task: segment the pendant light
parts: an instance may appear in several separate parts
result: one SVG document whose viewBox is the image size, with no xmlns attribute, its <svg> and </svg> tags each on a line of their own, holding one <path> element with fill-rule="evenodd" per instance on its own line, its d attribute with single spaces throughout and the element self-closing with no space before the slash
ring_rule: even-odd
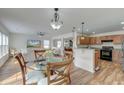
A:
<svg viewBox="0 0 124 93">
<path fill-rule="evenodd" d="M 72 32 L 75 32 L 75 29 L 77 28 L 73 27 Z"/>
<path fill-rule="evenodd" d="M 54 16 L 54 17 L 51 21 L 51 25 L 54 30 L 59 30 L 63 24 L 63 22 L 59 20 L 59 16 L 58 11 L 59 9 L 58 8 L 54 8 L 55 11 Z"/>
<path fill-rule="evenodd" d="M 82 22 L 82 32 L 81 39 L 85 39 L 83 31 L 83 28 L 84 22 Z"/>
</svg>

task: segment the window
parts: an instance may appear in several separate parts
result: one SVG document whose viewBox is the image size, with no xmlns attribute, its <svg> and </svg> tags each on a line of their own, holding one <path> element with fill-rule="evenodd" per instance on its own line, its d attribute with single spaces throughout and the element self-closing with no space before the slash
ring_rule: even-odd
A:
<svg viewBox="0 0 124 93">
<path fill-rule="evenodd" d="M 8 54 L 8 36 L 0 32 L 0 58 L 5 55 Z"/>
<path fill-rule="evenodd" d="M 2 55 L 4 56 L 6 51 L 5 50 L 5 36 L 6 35 L 2 34 Z"/>
<path fill-rule="evenodd" d="M 2 45 L 1 47 L 2 43 L 2 35 L 0 31 L 0 59 L 2 55 Z"/>
<path fill-rule="evenodd" d="M 44 47 L 45 49 L 49 49 L 50 47 L 50 41 L 48 40 L 44 40 Z"/>
<path fill-rule="evenodd" d="M 5 36 L 5 54 L 8 54 L 8 36 Z"/>
</svg>

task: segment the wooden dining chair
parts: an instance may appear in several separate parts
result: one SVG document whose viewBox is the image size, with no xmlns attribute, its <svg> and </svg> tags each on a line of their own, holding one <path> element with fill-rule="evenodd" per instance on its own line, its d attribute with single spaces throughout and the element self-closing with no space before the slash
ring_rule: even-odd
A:
<svg viewBox="0 0 124 93">
<path fill-rule="evenodd" d="M 61 85 L 70 84 L 71 83 L 70 72 L 70 68 L 72 61 L 72 59 L 68 60 L 67 60 L 64 62 L 49 63 L 47 65 L 47 77 L 43 79 L 42 79 L 37 83 L 40 85 Z M 51 74 L 51 70 L 52 71 L 56 72 L 56 74 Z"/>
<path fill-rule="evenodd" d="M 65 51 L 64 54 L 65 57 L 69 59 L 73 59 L 73 52 L 71 51 Z"/>
<path fill-rule="evenodd" d="M 34 71 L 27 72 L 27 68 L 26 64 L 28 64 L 28 62 L 26 62 L 22 54 L 20 53 L 18 53 L 15 57 L 19 63 L 21 70 L 22 75 L 23 85 L 30 84 L 35 84 L 42 78 L 44 78 L 44 76 L 42 72 L 40 71 L 32 70 Z"/>
<path fill-rule="evenodd" d="M 46 50 L 34 50 L 35 58 L 35 59 L 39 59 L 37 58 L 42 57 Z"/>
</svg>

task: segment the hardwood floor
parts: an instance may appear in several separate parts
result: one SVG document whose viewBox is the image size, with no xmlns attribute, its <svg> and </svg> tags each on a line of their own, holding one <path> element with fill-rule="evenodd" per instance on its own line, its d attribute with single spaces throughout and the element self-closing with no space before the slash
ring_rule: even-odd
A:
<svg viewBox="0 0 124 93">
<path fill-rule="evenodd" d="M 121 68 L 120 64 L 116 63 L 101 61 L 101 69 L 97 72 L 93 74 L 89 72 L 76 67 L 73 64 L 71 71 L 71 79 L 72 83 L 70 84 L 75 85 L 103 85 L 120 84 L 124 84 L 124 73 Z M 7 63 L 1 68 L 0 69 L 0 84 L 3 85 L 17 85 L 22 84 L 22 79 L 19 65 L 18 64 L 15 59 L 10 58 L 12 59 L 9 59 Z"/>
<path fill-rule="evenodd" d="M 95 73 L 93 77 L 87 84 L 102 84 L 106 85 L 117 84 L 115 85 L 120 84 L 124 84 L 124 73 L 121 68 L 121 65 L 118 63 L 106 62 L 102 61 L 101 67 L 102 66 L 100 71 Z"/>
<path fill-rule="evenodd" d="M 0 84 L 5 85 L 3 84 L 8 85 L 16 85 L 21 84 L 22 81 L 20 76 L 21 76 L 20 68 L 19 65 L 15 60 L 11 58 L 11 59 L 8 60 L 6 64 L 5 62 L 5 65 L 1 68 L 0 69 Z"/>
</svg>

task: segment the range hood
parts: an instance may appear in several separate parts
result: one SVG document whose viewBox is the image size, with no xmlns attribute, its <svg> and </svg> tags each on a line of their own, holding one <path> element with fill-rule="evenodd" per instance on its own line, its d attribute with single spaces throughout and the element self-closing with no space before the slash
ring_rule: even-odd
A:
<svg viewBox="0 0 124 93">
<path fill-rule="evenodd" d="M 101 42 L 113 42 L 113 40 L 101 40 Z"/>
</svg>

